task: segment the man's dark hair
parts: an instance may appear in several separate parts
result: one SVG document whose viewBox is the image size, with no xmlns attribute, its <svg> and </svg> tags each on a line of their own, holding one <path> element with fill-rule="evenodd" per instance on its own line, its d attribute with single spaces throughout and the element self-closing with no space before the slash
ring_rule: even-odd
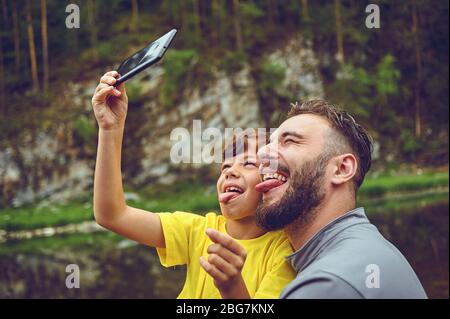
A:
<svg viewBox="0 0 450 319">
<path fill-rule="evenodd" d="M 370 168 L 371 164 L 371 155 L 373 147 L 371 138 L 364 128 L 359 124 L 355 120 L 351 115 L 339 108 L 323 100 L 311 100 L 300 104 L 296 103 L 292 105 L 287 117 L 289 118 L 303 114 L 311 114 L 323 117 L 327 120 L 333 129 L 331 133 L 326 137 L 328 140 L 326 144 L 324 152 L 333 156 L 344 153 L 350 150 L 355 156 L 358 162 L 358 168 L 354 178 L 354 187 L 356 192 L 363 182 L 365 175 Z"/>
</svg>

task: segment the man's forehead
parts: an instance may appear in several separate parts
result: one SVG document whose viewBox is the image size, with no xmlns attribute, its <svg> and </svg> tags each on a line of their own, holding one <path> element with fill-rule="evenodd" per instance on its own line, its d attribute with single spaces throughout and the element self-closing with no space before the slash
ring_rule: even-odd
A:
<svg viewBox="0 0 450 319">
<path fill-rule="evenodd" d="M 270 141 L 274 141 L 285 134 L 290 133 L 295 133 L 298 135 L 306 138 L 315 136 L 316 135 L 322 135 L 323 131 L 331 127 L 325 118 L 312 114 L 302 114 L 290 118 L 286 120 L 272 133 L 270 137 Z"/>
</svg>

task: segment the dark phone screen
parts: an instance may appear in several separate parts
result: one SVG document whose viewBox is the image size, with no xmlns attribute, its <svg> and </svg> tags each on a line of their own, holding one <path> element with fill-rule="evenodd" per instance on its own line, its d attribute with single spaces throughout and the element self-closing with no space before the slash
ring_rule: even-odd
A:
<svg viewBox="0 0 450 319">
<path fill-rule="evenodd" d="M 159 45 L 159 41 L 155 41 L 146 47 L 136 53 L 130 57 L 121 64 L 118 69 L 118 73 L 122 76 L 126 74 L 135 68 L 139 65 L 144 63 L 157 57 Z"/>
</svg>

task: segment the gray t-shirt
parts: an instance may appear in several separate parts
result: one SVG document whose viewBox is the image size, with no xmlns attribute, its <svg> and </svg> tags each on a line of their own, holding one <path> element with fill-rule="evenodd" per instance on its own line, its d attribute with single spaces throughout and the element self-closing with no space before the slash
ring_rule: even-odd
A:
<svg viewBox="0 0 450 319">
<path fill-rule="evenodd" d="M 370 223 L 365 214 L 363 208 L 357 208 L 339 217 L 324 227 L 300 249 L 287 258 L 299 275 L 283 290 L 279 298 L 298 299 L 315 298 L 319 299 L 334 298 L 379 298 L 383 299 L 400 298 L 428 298 L 418 278 L 408 262 L 395 246 L 385 239 L 374 225 Z"/>
</svg>

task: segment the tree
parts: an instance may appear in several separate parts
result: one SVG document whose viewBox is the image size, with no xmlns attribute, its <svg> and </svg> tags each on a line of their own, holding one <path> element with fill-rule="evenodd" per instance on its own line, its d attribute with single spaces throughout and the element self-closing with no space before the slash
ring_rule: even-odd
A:
<svg viewBox="0 0 450 319">
<path fill-rule="evenodd" d="M 97 27 L 95 19 L 96 11 L 96 5 L 93 0 L 88 0 L 87 3 L 87 8 L 88 12 L 87 16 L 90 32 L 90 39 L 92 50 L 93 55 L 92 57 L 94 62 L 98 61 L 98 52 L 97 48 L 98 42 Z"/>
<path fill-rule="evenodd" d="M 308 0 L 301 0 L 301 11 L 302 17 L 306 24 L 307 23 L 308 23 L 310 19 L 308 5 Z"/>
<path fill-rule="evenodd" d="M 138 0 L 132 0 L 131 3 L 132 12 L 130 24 L 129 29 L 134 32 L 134 31 L 138 31 L 139 10 L 138 4 Z"/>
<path fill-rule="evenodd" d="M 201 12 L 200 8 L 201 2 L 197 0 L 198 1 L 195 0 L 191 2 L 193 7 L 191 14 L 193 24 L 194 28 L 194 32 L 196 41 L 196 43 L 201 43 L 202 36 L 201 23 Z"/>
<path fill-rule="evenodd" d="M 342 18 L 341 5 L 341 1 L 339 0 L 335 0 L 335 10 L 336 32 L 336 37 L 337 53 L 337 57 L 336 55 L 337 60 L 341 66 L 342 67 L 345 63 L 344 47 L 343 42 L 343 33 Z"/>
<path fill-rule="evenodd" d="M 41 23 L 42 43 L 42 47 L 43 69 L 43 89 L 45 94 L 49 93 L 48 92 L 49 73 L 48 54 L 48 45 L 47 22 L 47 5 L 46 0 L 41 0 Z"/>
<path fill-rule="evenodd" d="M 30 60 L 31 68 L 32 84 L 34 92 L 39 90 L 39 86 L 37 68 L 36 53 L 34 37 L 33 23 L 32 20 L 31 5 L 30 0 L 26 0 L 26 15 L 27 27 L 28 41 Z"/>
<path fill-rule="evenodd" d="M 5 77 L 4 56 L 3 51 L 3 39 L 4 35 L 3 30 L 7 30 L 9 23 L 8 18 L 8 14 L 7 9 L 6 0 L 2 0 L 3 23 L 3 25 L 0 25 L 1 29 L 0 36 L 0 110 L 4 115 L 5 113 L 5 85 L 4 81 Z"/>
<path fill-rule="evenodd" d="M 417 5 L 416 0 L 413 0 L 412 3 L 411 16 L 412 22 L 411 31 L 413 35 L 414 43 L 414 49 L 416 72 L 416 76 L 414 88 L 415 112 L 415 131 L 416 137 L 420 137 L 422 132 L 421 105 L 422 104 L 421 99 L 422 77 L 422 58 L 421 47 L 418 34 L 419 22 L 417 10 Z"/>
<path fill-rule="evenodd" d="M 213 41 L 216 45 L 221 43 L 221 42 L 224 37 L 224 25 L 223 27 L 224 21 L 224 16 L 225 16 L 222 3 L 220 0 L 213 0 L 211 4 L 212 6 L 212 18 L 215 23 L 215 25 L 213 29 L 212 30 L 212 37 Z"/>
<path fill-rule="evenodd" d="M 5 88 L 4 81 L 5 75 L 4 77 L 5 72 L 4 69 L 3 48 L 3 34 L 0 34 L 0 110 L 3 115 L 5 114 L 6 107 L 5 106 Z"/>
<path fill-rule="evenodd" d="M 243 50 L 243 43 L 241 27 L 240 23 L 239 12 L 239 0 L 233 0 L 232 4 L 233 4 L 232 8 L 233 16 L 233 24 L 235 36 L 236 46 L 238 50 L 242 52 Z"/>
<path fill-rule="evenodd" d="M 17 9 L 16 4 L 16 0 L 12 0 L 12 6 L 13 12 L 12 16 L 13 20 L 13 29 L 14 49 L 14 56 L 16 72 L 18 73 L 20 69 L 20 63 L 21 65 L 20 56 L 20 36 L 19 25 Z"/>
<path fill-rule="evenodd" d="M 5 28 L 6 27 L 9 25 L 9 21 L 8 10 L 6 0 L 2 0 L 2 11 Z M 6 28 L 5 29 L 6 31 Z"/>
</svg>

